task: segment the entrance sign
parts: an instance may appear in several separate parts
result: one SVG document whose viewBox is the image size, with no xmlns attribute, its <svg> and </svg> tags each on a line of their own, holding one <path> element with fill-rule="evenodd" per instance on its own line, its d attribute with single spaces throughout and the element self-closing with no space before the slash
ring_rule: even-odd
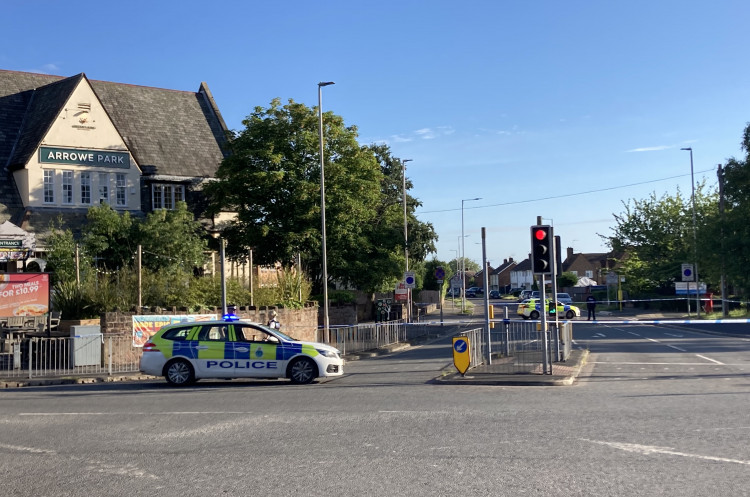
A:
<svg viewBox="0 0 750 497">
<path fill-rule="evenodd" d="M 453 351 L 454 365 L 461 374 L 464 376 L 470 365 L 470 353 L 469 338 L 464 336 L 453 338 Z"/>
</svg>

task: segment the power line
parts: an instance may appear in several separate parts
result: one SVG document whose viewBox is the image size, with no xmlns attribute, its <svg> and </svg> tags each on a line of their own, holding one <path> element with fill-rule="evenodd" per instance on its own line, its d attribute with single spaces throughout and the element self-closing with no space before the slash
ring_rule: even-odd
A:
<svg viewBox="0 0 750 497">
<path fill-rule="evenodd" d="M 688 175 L 682 174 L 669 177 L 646 181 L 611 187 L 591 190 L 581 192 L 557 195 L 532 199 L 513 201 L 469 207 L 466 207 L 466 210 L 473 209 L 480 209 L 490 207 L 504 206 L 522 204 L 547 200 L 564 198 L 614 190 L 669 180 L 683 177 Z M 460 208 L 447 209 L 427 211 L 421 211 L 420 214 L 436 213 L 456 211 L 460 210 Z M 714 171 L 711 169 L 696 171 L 696 174 L 710 172 Z"/>
</svg>

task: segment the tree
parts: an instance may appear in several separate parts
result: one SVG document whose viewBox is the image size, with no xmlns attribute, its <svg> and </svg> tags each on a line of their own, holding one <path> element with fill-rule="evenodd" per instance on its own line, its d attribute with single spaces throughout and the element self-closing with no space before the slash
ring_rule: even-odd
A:
<svg viewBox="0 0 750 497">
<path fill-rule="evenodd" d="M 210 200 L 209 214 L 232 210 L 238 215 L 222 232 L 228 242 L 227 252 L 231 258 L 243 259 L 252 247 L 256 263 L 290 265 L 300 253 L 303 264 L 315 280 L 316 291 L 322 291 L 320 181 L 318 119 L 316 110 L 290 100 L 283 107 L 279 99 L 274 99 L 268 109 L 258 107 L 242 122 L 246 127 L 230 140 L 231 153 L 222 163 L 217 173 L 217 180 L 204 189 Z M 342 118 L 328 111 L 324 116 L 327 267 L 329 278 L 371 291 L 396 281 L 403 270 L 403 235 L 398 238 L 398 203 L 394 167 L 397 160 L 391 158 L 387 147 L 363 147 L 358 144 L 356 127 L 346 127 Z M 435 237 L 429 226 L 416 223 L 415 234 L 418 238 L 414 246 L 416 257 L 435 248 L 431 244 Z M 412 210 L 418 204 L 412 200 Z"/>
<path fill-rule="evenodd" d="M 82 244 L 86 252 L 95 258 L 96 265 L 111 269 L 116 269 L 131 264 L 137 243 L 132 236 L 133 221 L 129 212 L 118 212 L 106 203 L 89 208 L 87 215 L 87 223 L 82 230 Z"/>
<path fill-rule="evenodd" d="M 557 284 L 559 288 L 572 287 L 576 285 L 578 281 L 578 276 L 571 272 L 564 272 L 558 276 Z"/>
<path fill-rule="evenodd" d="M 143 258 L 143 266 L 154 271 L 168 270 L 179 268 L 191 273 L 194 267 L 202 267 L 205 261 L 206 241 L 203 237 L 204 231 L 200 223 L 194 220 L 193 214 L 189 211 L 185 202 L 177 202 L 174 210 L 162 209 L 149 213 L 144 221 L 135 224 L 135 237 L 142 246 Z"/>
<path fill-rule="evenodd" d="M 57 225 L 51 224 L 49 228 L 50 234 L 46 241 L 47 249 L 47 254 L 46 258 L 47 262 L 46 271 L 53 273 L 52 279 L 53 284 L 62 281 L 74 281 L 76 277 L 75 257 L 76 249 L 76 242 L 73 234 L 70 229 L 62 229 L 62 220 L 59 219 Z"/>
<path fill-rule="evenodd" d="M 463 268 L 463 264 L 465 264 L 465 268 L 467 272 L 470 271 L 476 272 L 479 271 L 480 267 L 479 263 L 467 258 L 458 258 L 450 261 L 449 263 L 451 270 L 453 274 L 460 273 Z"/>
<path fill-rule="evenodd" d="M 625 212 L 614 216 L 617 224 L 613 229 L 614 235 L 607 238 L 607 242 L 614 253 L 625 253 L 629 255 L 620 262 L 620 271 L 626 278 L 626 282 L 636 284 L 641 288 L 655 287 L 664 292 L 673 292 L 673 283 L 681 275 L 681 264 L 694 260 L 693 237 L 692 203 L 690 198 L 683 198 L 678 188 L 674 196 L 665 194 L 658 198 L 654 192 L 645 200 L 631 200 L 624 204 Z M 705 231 L 706 223 L 716 205 L 716 193 L 704 193 L 706 183 L 701 183 L 696 188 L 696 224 L 698 232 Z"/>
<path fill-rule="evenodd" d="M 426 290 L 440 290 L 435 277 L 435 271 L 438 267 L 442 267 L 445 274 L 444 279 L 443 288 L 447 287 L 447 283 L 451 278 L 455 274 L 451 268 L 450 263 L 439 260 L 433 257 L 431 260 L 425 262 L 425 274 L 423 288 Z"/>
<path fill-rule="evenodd" d="M 743 159 L 732 158 L 728 159 L 723 175 L 724 186 L 725 211 L 723 217 L 717 212 L 710 225 L 713 229 L 708 235 L 711 240 L 713 249 L 708 253 L 714 256 L 709 259 L 709 268 L 719 272 L 725 272 L 728 281 L 746 290 L 750 285 L 750 273 L 747 269 L 750 262 L 750 225 L 747 221 L 750 215 L 750 123 L 744 129 L 741 146 L 746 155 Z"/>
</svg>

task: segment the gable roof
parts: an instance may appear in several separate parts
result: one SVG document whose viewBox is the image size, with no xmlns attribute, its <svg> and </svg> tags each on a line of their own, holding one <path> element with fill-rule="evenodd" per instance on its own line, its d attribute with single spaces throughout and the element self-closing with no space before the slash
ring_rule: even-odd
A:
<svg viewBox="0 0 750 497">
<path fill-rule="evenodd" d="M 201 83 L 198 93 L 90 80 L 83 73 L 69 78 L 12 71 L 0 70 L 0 165 L 10 169 L 22 167 L 37 147 L 76 86 L 83 80 L 87 80 L 139 166 L 151 166 L 154 174 L 181 177 L 213 177 L 220 163 L 225 156 L 226 126 L 206 84 Z"/>
<path fill-rule="evenodd" d="M 528 258 L 518 263 L 517 264 L 517 265 L 512 268 L 511 272 L 515 272 L 530 271 L 532 270 L 531 262 L 532 261 Z"/>
<path fill-rule="evenodd" d="M 516 266 L 517 265 L 516 260 L 515 262 L 512 258 L 508 260 L 504 260 L 504 262 L 490 274 L 497 275 L 501 274 L 506 271 Z"/>
</svg>

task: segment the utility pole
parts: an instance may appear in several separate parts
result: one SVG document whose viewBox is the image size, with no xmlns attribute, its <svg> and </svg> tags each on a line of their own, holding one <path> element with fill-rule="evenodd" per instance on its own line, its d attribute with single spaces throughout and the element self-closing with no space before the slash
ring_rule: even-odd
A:
<svg viewBox="0 0 750 497">
<path fill-rule="evenodd" d="M 725 209 L 724 184 L 725 180 L 723 167 L 719 163 L 717 173 L 718 177 L 719 193 L 720 232 L 721 268 L 720 285 L 722 308 L 722 317 L 727 318 L 726 282 L 725 273 L 725 235 L 724 231 L 725 219 L 724 213 Z"/>
</svg>

